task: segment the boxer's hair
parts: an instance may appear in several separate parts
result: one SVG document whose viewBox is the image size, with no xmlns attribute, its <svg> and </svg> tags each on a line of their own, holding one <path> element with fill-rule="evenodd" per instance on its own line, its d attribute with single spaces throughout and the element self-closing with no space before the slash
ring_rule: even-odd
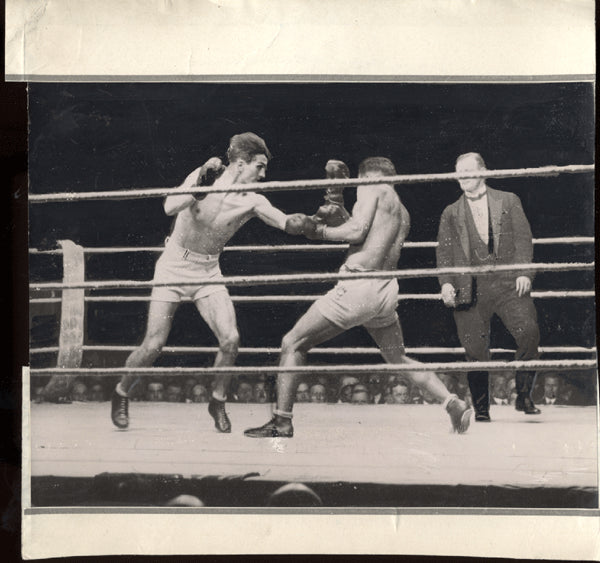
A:
<svg viewBox="0 0 600 563">
<path fill-rule="evenodd" d="M 468 152 L 470 153 L 465 153 L 458 156 L 456 160 L 455 167 L 462 160 L 466 158 L 473 158 L 477 163 L 480 168 L 485 169 L 486 169 L 486 165 L 482 157 L 479 153 L 475 152 Z"/>
<path fill-rule="evenodd" d="M 264 140 L 256 134 L 249 132 L 235 135 L 230 139 L 229 147 L 227 151 L 227 158 L 229 163 L 241 159 L 248 163 L 252 160 L 254 156 L 263 154 L 270 160 L 272 156 Z"/>
<path fill-rule="evenodd" d="M 364 176 L 370 172 L 379 172 L 383 176 L 392 176 L 396 175 L 396 170 L 394 165 L 390 159 L 383 157 L 371 157 L 366 159 L 365 159 L 360 163 L 358 172 L 359 176 Z"/>
</svg>

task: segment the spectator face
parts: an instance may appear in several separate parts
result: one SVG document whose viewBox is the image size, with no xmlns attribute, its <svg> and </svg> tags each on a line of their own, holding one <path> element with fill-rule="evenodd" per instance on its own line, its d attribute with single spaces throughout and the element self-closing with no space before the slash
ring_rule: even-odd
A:
<svg viewBox="0 0 600 563">
<path fill-rule="evenodd" d="M 343 386 L 340 392 L 340 401 L 346 403 L 350 403 L 352 400 L 353 385 L 347 385 Z"/>
<path fill-rule="evenodd" d="M 177 385 L 168 385 L 166 392 L 166 398 L 167 402 L 180 402 L 182 398 L 182 388 Z"/>
<path fill-rule="evenodd" d="M 153 382 L 148 385 L 147 390 L 146 396 L 146 400 L 156 402 L 164 400 L 164 387 L 162 383 Z"/>
<path fill-rule="evenodd" d="M 72 401 L 87 401 L 87 394 L 88 392 L 86 384 L 82 382 L 78 382 L 73 385 L 71 396 Z"/>
<path fill-rule="evenodd" d="M 303 382 L 298 385 L 296 396 L 296 401 L 304 403 L 305 402 L 310 402 L 310 390 L 308 384 Z"/>
<path fill-rule="evenodd" d="M 208 399 L 208 394 L 207 390 L 205 386 L 201 384 L 196 384 L 191 391 L 191 399 L 193 403 L 206 403 Z"/>
<path fill-rule="evenodd" d="M 191 391 L 193 388 L 198 382 L 193 378 L 189 378 L 185 380 L 183 387 L 183 395 L 188 399 L 191 395 Z"/>
<path fill-rule="evenodd" d="M 104 390 L 101 384 L 96 384 L 94 385 L 93 385 L 90 391 L 90 400 L 93 401 L 99 402 L 104 401 Z"/>
<path fill-rule="evenodd" d="M 267 403 L 267 394 L 264 382 L 257 382 L 254 386 L 254 401 L 257 403 Z"/>
<path fill-rule="evenodd" d="M 392 395 L 394 404 L 406 404 L 410 402 L 410 393 L 409 389 L 406 385 L 402 384 L 398 384 L 392 388 Z"/>
<path fill-rule="evenodd" d="M 325 387 L 321 384 L 316 384 L 311 387 L 310 392 L 310 401 L 313 403 L 325 403 L 326 399 L 326 391 Z"/>
<path fill-rule="evenodd" d="M 557 395 L 560 401 L 565 404 L 572 404 L 573 400 L 573 396 L 574 390 L 571 385 L 559 385 L 559 388 L 557 392 Z"/>
<path fill-rule="evenodd" d="M 249 383 L 243 382 L 238 385 L 237 394 L 237 398 L 238 402 L 244 403 L 248 403 L 252 401 L 253 395 L 253 391 L 252 387 Z"/>
<path fill-rule="evenodd" d="M 552 399 L 557 398 L 559 390 L 560 384 L 558 376 L 546 376 L 544 380 L 544 392 L 545 398 Z"/>
<path fill-rule="evenodd" d="M 507 377 L 501 373 L 491 374 L 492 382 L 492 396 L 501 399 L 508 399 L 507 388 Z"/>
<path fill-rule="evenodd" d="M 367 382 L 367 386 L 369 391 L 372 396 L 374 396 L 382 392 L 382 385 L 381 376 L 378 374 L 371 374 L 368 378 Z"/>
<path fill-rule="evenodd" d="M 365 385 L 355 385 L 352 391 L 352 395 L 351 402 L 354 404 L 366 404 L 370 403 L 370 398 L 368 390 Z"/>
<path fill-rule="evenodd" d="M 326 387 L 328 386 L 329 380 L 327 376 L 323 375 L 319 375 L 316 379 L 316 383 L 320 384 Z"/>
<path fill-rule="evenodd" d="M 341 388 L 347 386 L 352 386 L 358 384 L 359 382 L 358 378 L 357 378 L 353 376 L 344 376 L 341 381 L 340 389 Z"/>
</svg>

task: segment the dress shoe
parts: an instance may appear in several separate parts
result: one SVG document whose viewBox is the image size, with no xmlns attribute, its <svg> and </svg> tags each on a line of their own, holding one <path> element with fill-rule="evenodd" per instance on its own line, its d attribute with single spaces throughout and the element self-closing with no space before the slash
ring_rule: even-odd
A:
<svg viewBox="0 0 600 563">
<path fill-rule="evenodd" d="M 446 409 L 450 416 L 454 433 L 455 432 L 461 434 L 466 432 L 470 424 L 470 420 L 473 413 L 473 409 L 467 406 L 465 402 L 460 399 L 456 396 L 454 396 L 447 402 Z"/>
<path fill-rule="evenodd" d="M 244 431 L 244 436 L 255 438 L 274 438 L 278 437 L 285 438 L 289 438 L 293 437 L 293 427 L 290 423 L 284 427 L 277 425 L 275 416 L 266 424 L 260 427 L 248 429 Z"/>
<path fill-rule="evenodd" d="M 121 429 L 125 429 L 129 426 L 128 407 L 129 401 L 128 397 L 118 394 L 115 389 L 111 397 L 111 418 L 114 425 Z"/>
<path fill-rule="evenodd" d="M 475 421 L 478 422 L 491 422 L 491 419 L 488 411 L 481 411 L 475 413 Z"/>
<path fill-rule="evenodd" d="M 518 396 L 515 402 L 515 406 L 516 410 L 524 412 L 525 414 L 534 415 L 540 414 L 541 410 L 536 407 L 530 397 L 524 396 Z"/>
<path fill-rule="evenodd" d="M 231 424 L 225 409 L 225 401 L 220 401 L 211 396 L 208 406 L 208 411 L 214 420 L 216 429 L 220 432 L 225 433 L 231 433 Z"/>
</svg>

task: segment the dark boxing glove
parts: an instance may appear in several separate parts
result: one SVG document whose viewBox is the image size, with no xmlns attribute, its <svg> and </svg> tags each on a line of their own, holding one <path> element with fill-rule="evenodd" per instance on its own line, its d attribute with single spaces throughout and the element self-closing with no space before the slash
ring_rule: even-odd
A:
<svg viewBox="0 0 600 563">
<path fill-rule="evenodd" d="M 346 209 L 342 205 L 335 203 L 326 203 L 320 207 L 312 218 L 318 223 L 331 227 L 336 227 L 341 225 L 347 221 L 350 217 L 350 215 Z"/>
<path fill-rule="evenodd" d="M 300 213 L 289 216 L 286 222 L 285 229 L 286 233 L 294 235 L 304 235 L 308 238 L 315 238 L 318 224 L 313 218 Z"/>
<path fill-rule="evenodd" d="M 213 185 L 216 179 L 220 177 L 226 168 L 219 157 L 212 157 L 203 164 L 199 171 L 198 177 L 194 185 L 195 186 L 209 186 Z M 208 194 L 198 193 L 193 195 L 198 200 L 204 199 L 204 197 Z"/>
<path fill-rule="evenodd" d="M 313 218 L 316 222 L 332 227 L 336 227 L 346 222 L 351 216 L 344 207 L 343 192 L 343 187 L 330 187 L 326 189 L 325 202 L 317 211 Z M 325 170 L 327 179 L 334 179 L 349 178 L 349 170 L 347 166 L 344 162 L 337 160 L 329 160 L 326 165 Z"/>
</svg>

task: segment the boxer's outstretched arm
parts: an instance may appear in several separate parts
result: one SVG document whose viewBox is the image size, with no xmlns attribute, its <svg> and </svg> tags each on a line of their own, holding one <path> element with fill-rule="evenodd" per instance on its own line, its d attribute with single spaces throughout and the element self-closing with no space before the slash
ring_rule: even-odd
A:
<svg viewBox="0 0 600 563">
<path fill-rule="evenodd" d="M 357 193 L 357 200 L 350 217 L 345 223 L 337 227 L 328 227 L 319 229 L 322 234 L 322 240 L 346 242 L 352 244 L 359 244 L 364 241 L 371 227 L 377 207 L 377 195 L 371 191 L 358 188 Z"/>
<path fill-rule="evenodd" d="M 272 205 L 266 197 L 259 194 L 253 194 L 256 202 L 253 208 L 255 216 L 268 225 L 279 229 L 285 231 L 286 221 L 290 217 Z"/>
</svg>

